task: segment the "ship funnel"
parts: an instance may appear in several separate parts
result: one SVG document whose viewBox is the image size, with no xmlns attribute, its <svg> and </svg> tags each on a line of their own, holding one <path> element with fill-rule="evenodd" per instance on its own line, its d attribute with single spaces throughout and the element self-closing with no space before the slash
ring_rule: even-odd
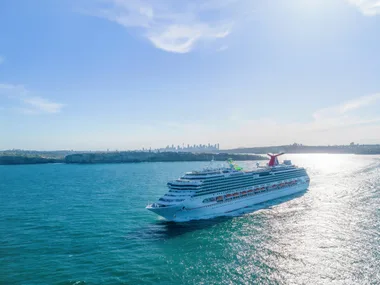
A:
<svg viewBox="0 0 380 285">
<path fill-rule="evenodd" d="M 274 154 L 269 153 L 267 154 L 270 158 L 270 162 L 269 160 L 268 166 L 272 167 L 278 165 L 279 163 L 277 157 L 284 154 L 284 152 L 280 152 L 282 153 Z"/>
</svg>

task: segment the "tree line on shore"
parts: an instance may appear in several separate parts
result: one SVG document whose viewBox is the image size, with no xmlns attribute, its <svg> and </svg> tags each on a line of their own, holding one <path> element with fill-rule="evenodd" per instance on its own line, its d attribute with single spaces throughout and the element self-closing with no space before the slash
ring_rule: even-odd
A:
<svg viewBox="0 0 380 285">
<path fill-rule="evenodd" d="M 126 151 L 124 152 L 106 152 L 84 153 L 80 153 L 70 154 L 63 157 L 49 157 L 35 154 L 31 155 L 0 154 L 0 164 L 29 164 L 52 163 L 83 164 L 106 163 L 126 163 L 149 162 L 164 162 L 187 161 L 209 161 L 213 160 L 218 161 L 225 161 L 229 159 L 244 161 L 247 160 L 264 160 L 268 158 L 260 155 L 244 154 L 214 153 L 201 153 L 179 152 L 138 152 Z"/>
</svg>

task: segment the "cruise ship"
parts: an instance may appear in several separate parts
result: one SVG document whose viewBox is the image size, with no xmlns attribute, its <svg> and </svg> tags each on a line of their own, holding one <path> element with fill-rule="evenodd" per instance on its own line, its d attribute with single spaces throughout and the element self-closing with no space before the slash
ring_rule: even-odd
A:
<svg viewBox="0 0 380 285">
<path fill-rule="evenodd" d="M 249 171 L 245 171 L 231 160 L 228 161 L 228 167 L 212 168 L 206 168 L 200 171 L 196 171 L 188 172 L 178 179 L 167 183 L 169 191 L 155 203 L 149 204 L 146 208 L 168 220 L 177 222 L 186 221 L 197 219 L 205 219 L 225 215 L 234 211 L 260 203 L 307 190 L 310 180 L 308 175 L 305 169 L 292 164 L 290 160 L 285 160 L 280 164 L 277 157 L 284 153 L 277 154 L 269 154 L 270 160 L 266 166 L 260 166 L 257 162 L 256 169 Z"/>
</svg>

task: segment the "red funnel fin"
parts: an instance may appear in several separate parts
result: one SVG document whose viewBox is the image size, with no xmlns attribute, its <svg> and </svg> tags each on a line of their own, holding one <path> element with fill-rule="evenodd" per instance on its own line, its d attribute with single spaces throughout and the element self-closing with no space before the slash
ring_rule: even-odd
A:
<svg viewBox="0 0 380 285">
<path fill-rule="evenodd" d="M 276 154 L 272 154 L 268 153 L 267 155 L 270 157 L 270 161 L 269 161 L 268 165 L 271 167 L 275 166 L 279 164 L 277 157 L 284 154 L 283 151 L 282 153 Z"/>
</svg>

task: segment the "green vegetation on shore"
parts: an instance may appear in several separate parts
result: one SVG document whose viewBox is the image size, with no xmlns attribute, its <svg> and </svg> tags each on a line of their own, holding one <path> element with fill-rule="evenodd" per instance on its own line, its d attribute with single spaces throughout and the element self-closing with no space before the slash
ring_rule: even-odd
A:
<svg viewBox="0 0 380 285">
<path fill-rule="evenodd" d="M 258 155 L 239 154 L 217 153 L 216 154 L 210 153 L 201 153 L 179 152 L 129 152 L 115 152 L 93 153 L 87 153 L 67 155 L 65 158 L 65 163 L 119 163 L 142 162 L 164 162 L 187 161 L 210 161 L 213 159 L 216 161 L 225 161 L 230 158 L 234 160 L 264 160 L 268 158 Z"/>
<path fill-rule="evenodd" d="M 34 164 L 51 163 L 83 164 L 106 163 L 125 163 L 148 162 L 164 162 L 187 161 L 210 161 L 213 159 L 217 161 L 225 161 L 230 158 L 237 161 L 250 160 L 264 160 L 268 158 L 258 155 L 237 154 L 219 153 L 215 154 L 211 153 L 200 153 L 178 152 L 137 152 L 133 151 L 115 152 L 93 152 L 69 154 L 65 156 L 53 155 L 48 155 L 44 153 L 40 155 L 36 153 L 31 154 L 18 151 L 13 153 L 7 152 L 0 152 L 0 165 Z"/>
<path fill-rule="evenodd" d="M 31 156 L 11 155 L 0 155 L 0 165 L 7 165 L 28 164 L 33 164 L 54 163 L 59 163 L 64 162 L 64 158 L 47 158 L 39 156 Z"/>
</svg>

